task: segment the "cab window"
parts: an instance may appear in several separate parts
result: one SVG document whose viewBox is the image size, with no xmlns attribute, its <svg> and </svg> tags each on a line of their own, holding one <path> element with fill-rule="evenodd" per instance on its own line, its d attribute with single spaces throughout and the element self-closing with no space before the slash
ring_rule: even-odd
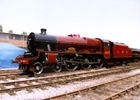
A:
<svg viewBox="0 0 140 100">
<path fill-rule="evenodd" d="M 104 47 L 107 48 L 111 47 L 110 46 L 110 44 L 108 43 L 104 43 Z"/>
</svg>

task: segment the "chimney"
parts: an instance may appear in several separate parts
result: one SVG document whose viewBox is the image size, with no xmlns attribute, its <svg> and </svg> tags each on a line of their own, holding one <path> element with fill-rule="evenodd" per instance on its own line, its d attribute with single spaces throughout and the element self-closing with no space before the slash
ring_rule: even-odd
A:
<svg viewBox="0 0 140 100">
<path fill-rule="evenodd" d="M 47 29 L 43 28 L 41 28 L 41 33 L 42 35 L 46 35 L 46 33 Z"/>
</svg>

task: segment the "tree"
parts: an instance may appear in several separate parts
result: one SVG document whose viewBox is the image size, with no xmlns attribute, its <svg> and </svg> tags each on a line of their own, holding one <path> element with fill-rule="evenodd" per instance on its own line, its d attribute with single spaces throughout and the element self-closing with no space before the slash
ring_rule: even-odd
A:
<svg viewBox="0 0 140 100">
<path fill-rule="evenodd" d="M 27 35 L 27 32 L 22 32 L 23 35 Z"/>
<path fill-rule="evenodd" d="M 13 30 L 10 30 L 7 32 L 12 33 L 13 33 Z"/>
<path fill-rule="evenodd" d="M 3 28 L 1 24 L 0 27 L 0 32 L 3 32 Z"/>
</svg>

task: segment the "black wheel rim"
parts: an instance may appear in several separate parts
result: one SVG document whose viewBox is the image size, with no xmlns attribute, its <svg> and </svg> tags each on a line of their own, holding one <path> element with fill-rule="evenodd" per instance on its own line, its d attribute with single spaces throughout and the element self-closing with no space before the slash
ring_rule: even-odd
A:
<svg viewBox="0 0 140 100">
<path fill-rule="evenodd" d="M 90 69 L 92 66 L 93 65 L 87 64 L 83 64 L 82 67 L 84 69 Z"/>
<path fill-rule="evenodd" d="M 53 70 L 55 72 L 61 72 L 62 70 L 62 66 L 60 65 L 54 65 Z"/>
<path fill-rule="evenodd" d="M 42 73 L 43 71 L 43 67 L 41 63 L 38 62 L 34 64 L 34 74 L 37 74 L 38 75 Z"/>
<path fill-rule="evenodd" d="M 103 67 L 104 65 L 103 60 L 101 58 L 97 58 L 97 59 L 98 64 L 99 62 L 98 67 Z"/>
<path fill-rule="evenodd" d="M 78 67 L 78 65 L 74 65 L 70 63 L 68 63 L 65 68 L 69 71 L 73 71 L 77 69 Z"/>
</svg>

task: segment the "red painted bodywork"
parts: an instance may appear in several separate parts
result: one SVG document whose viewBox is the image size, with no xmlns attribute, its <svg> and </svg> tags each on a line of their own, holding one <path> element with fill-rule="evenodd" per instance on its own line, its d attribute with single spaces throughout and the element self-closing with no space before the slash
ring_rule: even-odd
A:
<svg viewBox="0 0 140 100">
<path fill-rule="evenodd" d="M 55 53 L 47 53 L 48 57 L 48 62 L 51 63 L 56 63 L 57 61 L 57 54 Z"/>
<path fill-rule="evenodd" d="M 104 58 L 106 59 L 110 59 L 111 57 L 110 58 L 111 53 L 110 52 L 110 48 L 104 48 Z"/>
<path fill-rule="evenodd" d="M 30 60 L 29 59 L 24 57 L 25 56 L 20 56 L 16 58 L 13 62 L 14 63 L 20 63 L 25 64 L 29 64 Z"/>
<path fill-rule="evenodd" d="M 129 47 L 126 45 L 118 43 L 114 43 L 113 50 L 113 57 L 116 58 L 131 58 L 132 57 L 132 53 Z"/>
<path fill-rule="evenodd" d="M 66 37 L 62 36 L 58 36 L 56 37 L 57 41 L 57 48 L 58 50 L 62 50 L 64 48 L 68 48 L 72 47 L 77 49 L 75 50 L 82 50 L 80 51 L 84 50 L 88 50 L 91 54 L 94 54 L 98 52 L 98 53 L 102 53 L 101 52 L 102 47 L 101 49 L 102 46 L 101 41 L 97 39 L 94 39 L 82 37 L 78 36 L 80 35 L 76 36 L 70 35 Z"/>
</svg>

